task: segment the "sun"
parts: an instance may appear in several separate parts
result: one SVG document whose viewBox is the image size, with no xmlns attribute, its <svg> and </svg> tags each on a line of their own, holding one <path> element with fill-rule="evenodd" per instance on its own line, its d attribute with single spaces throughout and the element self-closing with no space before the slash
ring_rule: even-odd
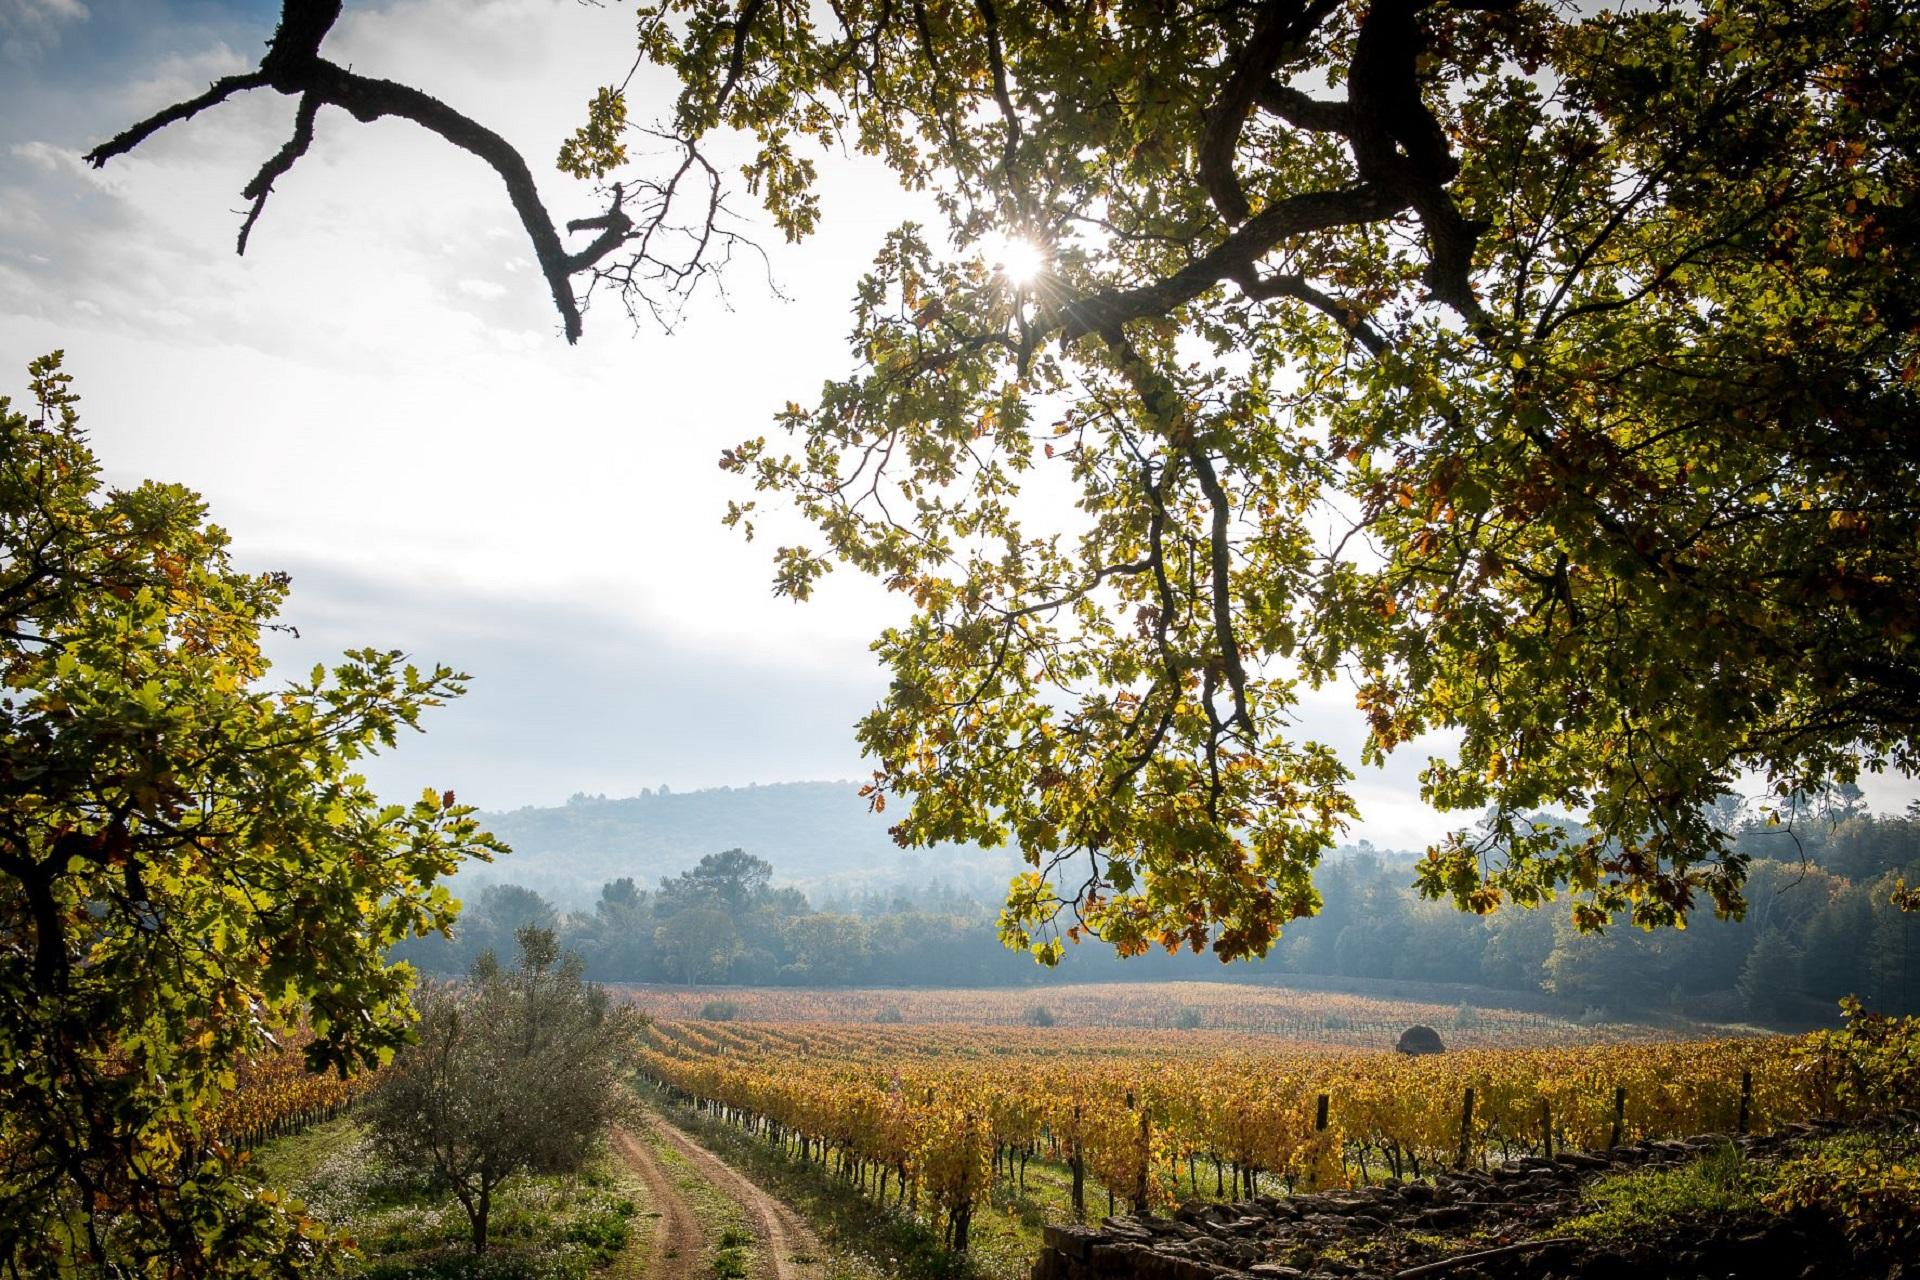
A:
<svg viewBox="0 0 1920 1280">
<path fill-rule="evenodd" d="M 1001 237 L 990 258 L 997 272 L 1010 284 L 1021 287 L 1031 284 L 1041 276 L 1048 267 L 1047 253 L 1033 241 L 1020 237 Z"/>
</svg>

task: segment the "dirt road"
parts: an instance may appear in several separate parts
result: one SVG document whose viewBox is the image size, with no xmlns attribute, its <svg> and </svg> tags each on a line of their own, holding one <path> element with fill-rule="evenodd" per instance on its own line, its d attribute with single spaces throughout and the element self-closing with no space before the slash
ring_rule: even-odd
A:
<svg viewBox="0 0 1920 1280">
<path fill-rule="evenodd" d="M 646 1122 L 662 1142 L 673 1149 L 720 1193 L 744 1209 L 758 1244 L 755 1280 L 818 1280 L 825 1275 L 824 1251 L 815 1233 L 793 1209 L 752 1182 L 661 1116 L 653 1115 Z M 703 1273 L 708 1235 L 645 1139 L 625 1130 L 615 1131 L 614 1147 L 645 1183 L 661 1214 L 646 1275 L 649 1280 L 694 1280 Z"/>
<path fill-rule="evenodd" d="M 660 1216 L 655 1225 L 644 1280 L 691 1280 L 702 1272 L 707 1234 L 645 1141 L 622 1127 L 613 1132 L 613 1145 L 616 1152 L 641 1179 Z"/>
</svg>

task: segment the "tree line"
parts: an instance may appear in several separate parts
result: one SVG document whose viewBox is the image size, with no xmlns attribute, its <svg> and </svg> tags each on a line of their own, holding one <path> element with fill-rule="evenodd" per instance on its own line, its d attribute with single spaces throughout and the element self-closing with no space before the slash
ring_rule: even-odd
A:
<svg viewBox="0 0 1920 1280">
<path fill-rule="evenodd" d="M 1856 812 L 1789 831 L 1757 821 L 1737 824 L 1735 846 L 1748 856 L 1748 909 L 1741 920 L 1722 920 L 1703 913 L 1684 930 L 1647 931 L 1618 925 L 1599 935 L 1581 933 L 1562 911 L 1505 911 L 1477 918 L 1410 894 L 1405 865 L 1375 854 L 1348 858 L 1321 870 L 1321 915 L 1290 927 L 1271 960 L 1286 972 L 1473 983 L 1506 990 L 1546 991 L 1596 1015 L 1629 1016 L 1668 1012 L 1709 1019 L 1795 1024 L 1831 1019 L 1841 996 L 1857 994 L 1871 1007 L 1888 1013 L 1920 1010 L 1920 920 L 1893 902 L 1903 876 L 1911 881 L 1920 867 L 1920 813 L 1899 817 Z"/>
<path fill-rule="evenodd" d="M 1598 936 L 1579 932 L 1563 911 L 1509 911 L 1478 918 L 1420 898 L 1410 887 L 1410 856 L 1360 845 L 1328 861 L 1319 872 L 1319 915 L 1292 923 L 1271 955 L 1240 970 L 1246 976 L 1302 975 L 1470 984 L 1518 992 L 1546 992 L 1601 1017 L 1677 1012 L 1699 1017 L 1797 1024 L 1829 1018 L 1841 996 L 1853 993 L 1886 1012 L 1920 1009 L 1920 920 L 1890 901 L 1901 876 L 1920 876 L 1920 814 L 1874 816 L 1849 799 L 1827 817 L 1779 828 L 1757 819 L 1733 822 L 1735 845 L 1752 858 L 1750 905 L 1743 921 L 1698 918 L 1689 929 L 1653 933 L 1622 926 Z M 607 882 L 590 910 L 565 912 L 534 891 L 512 884 L 491 885 L 466 905 L 453 937 L 406 941 L 396 953 L 429 973 L 462 972 L 482 951 L 509 951 L 514 931 L 529 925 L 553 929 L 598 981 L 799 986 L 920 985 L 1024 985 L 1069 981 L 1219 976 L 1223 969 L 1212 957 L 1158 953 L 1121 961 L 1106 953 L 1074 952 L 1052 974 L 1009 956 L 993 935 L 994 907 L 941 885 L 857 895 L 813 905 L 798 888 L 776 886 L 770 862 L 739 849 L 711 855 L 648 891 L 626 877 Z"/>
<path fill-rule="evenodd" d="M 483 951 L 509 952 L 515 931 L 530 925 L 554 930 L 566 949 L 581 956 L 595 981 L 818 986 L 881 984 L 999 985 L 1031 981 L 1042 974 L 1031 963 L 1006 951 L 995 939 L 987 910 L 977 900 L 941 886 L 832 901 L 819 911 L 798 888 L 775 886 L 772 864 L 741 849 L 701 857 L 697 865 L 647 890 L 627 876 L 607 882 L 590 910 L 564 912 L 537 892 L 514 884 L 492 884 L 467 903 L 451 938 L 435 935 L 403 942 L 394 953 L 428 974 L 463 973 Z"/>
</svg>

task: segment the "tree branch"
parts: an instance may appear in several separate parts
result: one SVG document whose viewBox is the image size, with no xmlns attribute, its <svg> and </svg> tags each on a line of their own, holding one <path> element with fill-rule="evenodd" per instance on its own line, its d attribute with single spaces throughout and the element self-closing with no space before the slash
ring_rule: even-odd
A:
<svg viewBox="0 0 1920 1280">
<path fill-rule="evenodd" d="M 1209 545 L 1213 623 L 1220 656 L 1233 696 L 1235 709 L 1232 718 L 1248 736 L 1249 741 L 1258 740 L 1248 708 L 1246 689 L 1247 678 L 1233 623 L 1233 607 L 1230 589 L 1231 549 L 1229 538 L 1230 502 L 1210 459 L 1197 441 L 1188 440 L 1186 453 L 1211 508 Z"/>
<path fill-rule="evenodd" d="M 263 71 L 255 71 L 248 74 L 224 77 L 214 82 L 206 92 L 192 99 L 176 104 L 137 123 L 108 141 L 85 153 L 82 160 L 97 169 L 104 166 L 108 160 L 130 152 L 147 138 L 168 125 L 189 119 L 201 111 L 221 103 L 237 93 L 268 86 L 270 80 Z"/>
<path fill-rule="evenodd" d="M 1389 346 L 1388 340 L 1369 321 L 1365 312 L 1355 304 L 1328 294 L 1307 282 L 1302 275 L 1289 273 L 1262 276 L 1250 266 L 1234 276 L 1235 281 L 1248 297 L 1257 299 L 1290 298 L 1306 303 L 1335 320 L 1373 355 L 1383 354 Z"/>
<path fill-rule="evenodd" d="M 301 97 L 296 113 L 294 133 L 281 150 L 268 160 L 241 194 L 253 201 L 238 235 L 236 252 L 241 255 L 245 254 L 251 231 L 264 208 L 274 182 L 288 171 L 297 159 L 306 153 L 313 140 L 319 101 L 313 94 Z"/>
<path fill-rule="evenodd" d="M 1003 147 L 1002 171 L 1010 177 L 1014 171 L 1023 134 L 1019 116 L 1011 99 L 999 31 L 997 11 L 992 0 L 974 0 L 986 30 L 988 59 L 992 77 L 994 98 L 1006 125 L 1006 136 Z"/>
<path fill-rule="evenodd" d="M 631 226 L 622 226 L 619 193 L 610 212 L 587 223 L 604 231 L 586 250 L 568 255 L 524 159 L 502 136 L 430 95 L 401 83 L 362 76 L 320 57 L 318 49 L 340 11 L 340 0 L 284 0 L 281 22 L 258 71 L 217 81 L 205 94 L 157 113 L 88 153 L 85 159 L 96 167 L 127 152 L 166 125 L 187 119 L 239 91 L 265 86 L 301 99 L 293 139 L 261 169 L 244 193 L 253 203 L 241 230 L 238 247 L 242 253 L 273 182 L 289 170 L 311 143 L 314 117 L 320 104 L 339 106 L 364 124 L 389 115 L 410 120 L 487 163 L 505 184 L 510 201 L 530 240 L 570 343 L 577 341 L 583 325 L 569 276 L 586 269 L 625 240 Z"/>
<path fill-rule="evenodd" d="M 1313 132 L 1349 133 L 1354 125 L 1349 104 L 1316 99 L 1301 91 L 1270 78 L 1257 88 L 1255 98 L 1257 105 L 1297 128 Z"/>
<path fill-rule="evenodd" d="M 1252 216 L 1214 248 L 1172 275 L 1139 287 L 1083 297 L 1063 304 L 1062 338 L 1067 341 L 1109 330 L 1137 318 L 1163 315 L 1250 268 L 1290 236 L 1386 218 L 1410 206 L 1411 198 L 1366 185 L 1340 190 L 1302 193 L 1283 198 Z"/>
<path fill-rule="evenodd" d="M 1353 126 L 1348 135 L 1363 180 L 1396 192 L 1417 212 L 1427 233 L 1430 254 L 1425 280 L 1433 295 L 1477 328 L 1488 321 L 1470 283 L 1472 257 L 1483 225 L 1465 219 L 1445 187 L 1460 171 L 1441 126 L 1421 96 L 1416 62 L 1426 40 L 1415 19 L 1428 0 L 1381 0 L 1369 9 L 1358 34 L 1348 77 Z M 1504 7 L 1497 2 L 1477 7 Z"/>
<path fill-rule="evenodd" d="M 1330 0 L 1319 0 L 1304 9 L 1298 0 L 1269 0 L 1260 11 L 1247 44 L 1232 55 L 1230 75 L 1208 113 L 1207 126 L 1199 147 L 1199 179 L 1214 204 L 1228 224 L 1239 224 L 1252 214 L 1250 206 L 1232 165 L 1245 122 L 1263 86 L 1270 82 L 1281 59 L 1337 5 Z"/>
</svg>

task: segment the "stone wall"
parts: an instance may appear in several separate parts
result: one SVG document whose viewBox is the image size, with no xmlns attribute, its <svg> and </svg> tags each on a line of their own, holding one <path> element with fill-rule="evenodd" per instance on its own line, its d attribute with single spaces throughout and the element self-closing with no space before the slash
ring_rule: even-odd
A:
<svg viewBox="0 0 1920 1280">
<path fill-rule="evenodd" d="M 1750 1159 L 1773 1159 L 1787 1143 L 1821 1132 L 1808 1124 L 1762 1138 L 1705 1135 L 1687 1140 L 1630 1144 L 1605 1154 L 1569 1152 L 1549 1160 L 1530 1156 L 1488 1169 L 1449 1170 L 1430 1181 L 1390 1181 L 1370 1188 L 1182 1207 L 1169 1218 L 1113 1218 L 1098 1227 L 1049 1226 L 1032 1280 L 1307 1280 L 1311 1278 L 1425 1280 L 1685 1280 L 1690 1277 L 1837 1280 L 1900 1276 L 1900 1263 L 1855 1258 L 1832 1228 L 1820 1222 L 1754 1217 L 1602 1244 L 1554 1235 L 1555 1225 L 1583 1211 L 1582 1184 L 1604 1172 L 1681 1165 L 1733 1142 Z"/>
</svg>

